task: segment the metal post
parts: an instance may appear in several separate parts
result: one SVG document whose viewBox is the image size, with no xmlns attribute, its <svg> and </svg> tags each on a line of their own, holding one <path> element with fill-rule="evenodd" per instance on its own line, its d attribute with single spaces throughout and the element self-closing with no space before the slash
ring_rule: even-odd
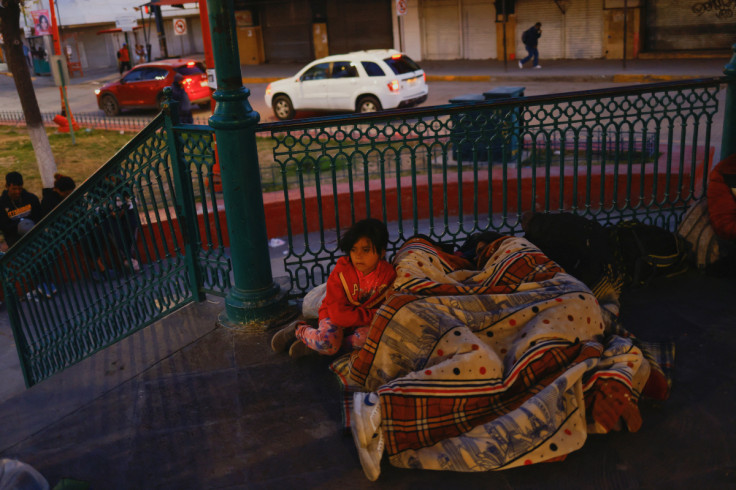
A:
<svg viewBox="0 0 736 490">
<path fill-rule="evenodd" d="M 168 52 L 163 19 L 159 5 L 152 5 L 151 8 L 154 15 L 159 43 L 161 57 L 165 59 L 169 57 Z"/>
<path fill-rule="evenodd" d="M 221 170 L 224 203 L 230 241 L 230 248 L 234 283 L 225 300 L 226 308 L 219 318 L 219 324 L 233 327 L 244 324 L 266 327 L 284 322 L 295 315 L 296 311 L 288 306 L 285 289 L 274 282 L 271 269 L 255 132 L 260 115 L 252 109 L 248 101 L 250 91 L 242 85 L 242 77 L 239 60 L 233 0 L 208 0 L 207 5 L 213 44 L 217 89 L 213 95 L 216 102 L 215 110 L 208 123 L 214 129 Z"/>
<path fill-rule="evenodd" d="M 165 97 L 164 108 L 165 117 L 164 121 L 175 186 L 177 190 L 175 196 L 182 226 L 182 232 L 185 250 L 185 261 L 187 265 L 190 291 L 197 302 L 204 301 L 202 270 L 199 264 L 199 257 L 198 250 L 202 247 L 198 236 L 199 230 L 196 220 L 197 213 L 194 200 L 186 198 L 193 195 L 191 175 L 186 163 L 180 156 L 178 137 L 174 127 L 180 125 L 179 102 L 171 98 L 172 90 L 170 86 L 163 89 Z"/>
<path fill-rule="evenodd" d="M 727 86 L 723 127 L 720 161 L 736 152 L 736 43 L 732 47 L 732 57 L 730 61 L 724 68 L 724 74 L 729 78 Z"/>
</svg>

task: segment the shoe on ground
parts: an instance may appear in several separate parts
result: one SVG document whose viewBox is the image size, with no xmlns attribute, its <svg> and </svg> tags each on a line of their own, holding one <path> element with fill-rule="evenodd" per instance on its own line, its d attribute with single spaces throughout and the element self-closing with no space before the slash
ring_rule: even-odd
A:
<svg viewBox="0 0 736 490">
<path fill-rule="evenodd" d="M 272 338 L 271 343 L 272 350 L 276 352 L 283 352 L 293 344 L 296 339 L 295 332 L 299 322 L 296 321 L 276 332 Z"/>
<path fill-rule="evenodd" d="M 318 352 L 309 348 L 306 344 L 299 340 L 297 340 L 291 344 L 291 346 L 289 349 L 289 356 L 294 359 L 314 355 L 318 355 Z"/>
<path fill-rule="evenodd" d="M 359 392 L 353 394 L 353 404 L 351 429 L 357 444 L 363 447 L 368 447 L 373 440 L 379 436 L 380 432 L 381 416 L 379 396 L 375 393 L 367 393 Z"/>
<path fill-rule="evenodd" d="M 355 440 L 360 462 L 365 475 L 369 481 L 376 481 L 380 474 L 380 465 L 385 445 L 382 433 L 379 431 L 378 435 L 367 447 L 363 447 L 360 445 L 358 440 Z"/>
<path fill-rule="evenodd" d="M 523 65 L 521 61 L 519 59 L 518 63 L 519 69 L 523 69 Z"/>
<path fill-rule="evenodd" d="M 51 288 L 48 284 L 44 283 L 41 283 L 37 288 L 36 290 L 39 295 L 43 295 L 44 296 L 48 299 L 52 299 L 52 292 Z"/>
<path fill-rule="evenodd" d="M 540 69 L 543 67 L 540 65 L 536 65 L 532 68 L 536 69 Z"/>
</svg>

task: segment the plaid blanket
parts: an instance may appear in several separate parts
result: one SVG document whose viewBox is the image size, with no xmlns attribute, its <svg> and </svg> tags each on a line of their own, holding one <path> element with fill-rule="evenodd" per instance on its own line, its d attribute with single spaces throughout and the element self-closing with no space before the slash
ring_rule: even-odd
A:
<svg viewBox="0 0 736 490">
<path fill-rule="evenodd" d="M 343 383 L 348 404 L 353 391 L 374 391 L 379 394 L 386 451 L 393 465 L 400 467 L 465 471 L 484 471 L 559 459 L 583 445 L 588 433 L 622 429 L 637 430 L 641 424 L 637 403 L 642 393 L 666 397 L 669 386 L 651 356 L 646 357 L 633 337 L 610 332 L 594 294 L 523 238 L 505 236 L 486 246 L 478 255 L 477 265 L 444 252 L 424 239 L 410 239 L 393 259 L 398 273 L 393 292 L 376 316 L 363 349 L 336 360 L 331 367 Z M 345 422 L 350 425 L 348 409 Z"/>
</svg>

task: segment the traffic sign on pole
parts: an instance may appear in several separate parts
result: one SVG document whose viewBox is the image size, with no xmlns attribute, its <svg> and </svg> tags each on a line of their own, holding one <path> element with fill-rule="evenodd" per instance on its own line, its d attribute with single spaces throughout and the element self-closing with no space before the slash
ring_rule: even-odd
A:
<svg viewBox="0 0 736 490">
<path fill-rule="evenodd" d="M 173 18 L 174 33 L 179 36 L 187 34 L 187 28 L 186 19 L 184 18 L 175 18 L 174 20 Z"/>
<path fill-rule="evenodd" d="M 405 15 L 407 12 L 407 0 L 396 0 L 396 7 L 397 15 Z"/>
</svg>

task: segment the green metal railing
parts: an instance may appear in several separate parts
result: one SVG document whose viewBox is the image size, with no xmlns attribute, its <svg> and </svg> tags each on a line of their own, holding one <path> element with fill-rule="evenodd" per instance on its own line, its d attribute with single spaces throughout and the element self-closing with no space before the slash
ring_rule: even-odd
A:
<svg viewBox="0 0 736 490">
<path fill-rule="evenodd" d="M 522 214 L 528 211 L 570 211 L 608 224 L 632 218 L 673 228 L 691 201 L 704 195 L 712 149 L 711 131 L 719 111 L 718 96 L 724 77 L 479 103 L 256 125 L 262 184 L 286 210 L 284 231 L 274 231 L 283 211 L 265 210 L 269 236 L 285 236 L 288 246 L 283 265 L 291 281 L 291 296 L 299 296 L 324 280 L 338 257 L 337 236 L 354 221 L 370 215 L 389 223 L 391 251 L 415 233 L 443 242 L 461 243 L 468 234 L 487 229 L 510 234 L 519 233 Z M 189 303 L 203 299 L 206 293 L 225 295 L 234 290 L 222 200 L 215 186 L 214 132 L 210 126 L 175 125 L 177 105 L 173 104 L 35 227 L 0 260 L 0 271 L 9 315 L 27 385 L 35 384 Z M 278 169 L 276 182 L 264 182 L 274 166 Z"/>
<path fill-rule="evenodd" d="M 4 295 L 26 383 L 30 386 L 102 349 L 191 302 L 203 300 L 205 293 L 225 295 L 230 287 L 230 262 L 224 251 L 226 245 L 212 172 L 214 161 L 211 132 L 208 127 L 176 126 L 162 113 L 7 252 L 0 263 Z"/>
<path fill-rule="evenodd" d="M 355 220 L 370 215 L 389 223 L 392 251 L 412 235 L 423 234 L 442 242 L 461 243 L 469 234 L 487 229 L 508 234 L 519 234 L 522 213 L 529 211 L 569 211 L 609 224 L 625 219 L 636 219 L 673 229 L 690 203 L 703 195 L 712 152 L 711 131 L 718 109 L 718 92 L 726 78 L 705 79 L 605 89 L 580 93 L 558 94 L 480 103 L 425 108 L 370 115 L 355 115 L 259 125 L 259 136 L 273 138 L 273 163 L 279 170 L 286 209 L 288 244 L 285 268 L 292 282 L 292 294 L 299 295 L 325 280 L 338 255 L 337 236 Z"/>
</svg>

